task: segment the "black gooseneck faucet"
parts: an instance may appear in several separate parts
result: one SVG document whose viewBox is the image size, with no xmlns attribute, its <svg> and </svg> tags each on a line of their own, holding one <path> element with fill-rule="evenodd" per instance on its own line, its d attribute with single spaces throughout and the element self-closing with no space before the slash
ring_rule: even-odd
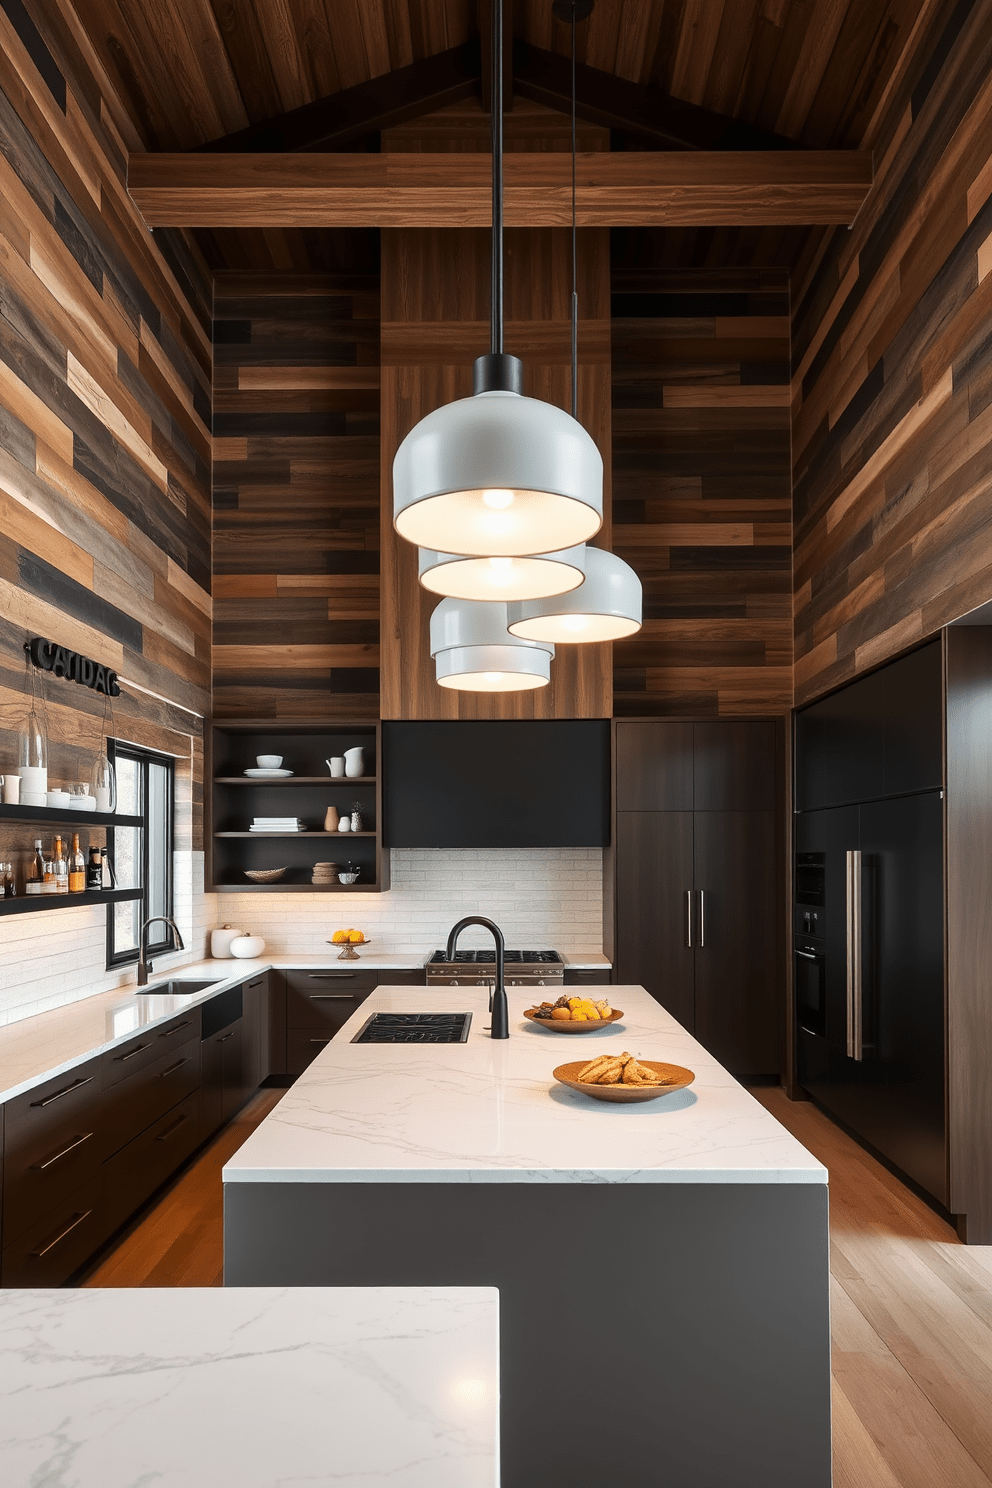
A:
<svg viewBox="0 0 992 1488">
<path fill-rule="evenodd" d="M 489 930 L 493 936 L 495 945 L 495 981 L 489 1004 L 491 1013 L 491 1038 L 496 1039 L 505 1039 L 509 1037 L 508 1022 L 508 1009 L 504 981 L 504 938 L 498 926 L 488 918 L 480 916 L 468 916 L 458 921 L 449 933 L 446 947 L 445 958 L 450 964 L 453 960 L 458 937 L 462 930 L 471 925 L 477 925 Z"/>
</svg>

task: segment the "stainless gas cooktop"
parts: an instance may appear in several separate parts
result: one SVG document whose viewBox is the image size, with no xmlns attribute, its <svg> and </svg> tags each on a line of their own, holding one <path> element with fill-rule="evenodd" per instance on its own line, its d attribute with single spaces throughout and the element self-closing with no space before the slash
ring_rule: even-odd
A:
<svg viewBox="0 0 992 1488">
<path fill-rule="evenodd" d="M 427 963 L 426 974 L 428 986 L 464 986 L 487 985 L 494 981 L 495 963 L 495 951 L 490 949 L 456 951 L 452 960 L 448 960 L 443 951 L 436 951 Z M 530 951 L 506 950 L 504 957 L 504 974 L 506 986 L 563 986 L 564 962 L 555 950 Z"/>
</svg>

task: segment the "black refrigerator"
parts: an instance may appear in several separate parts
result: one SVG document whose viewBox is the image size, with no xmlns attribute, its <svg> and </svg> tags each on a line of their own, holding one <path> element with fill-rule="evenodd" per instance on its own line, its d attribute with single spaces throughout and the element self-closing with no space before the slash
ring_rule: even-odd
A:
<svg viewBox="0 0 992 1488">
<path fill-rule="evenodd" d="M 940 642 L 934 642 L 796 715 L 795 918 L 796 1056 L 799 1083 L 819 1102 L 931 1195 L 946 1205 L 948 1193 L 945 1124 L 944 809 Z"/>
</svg>

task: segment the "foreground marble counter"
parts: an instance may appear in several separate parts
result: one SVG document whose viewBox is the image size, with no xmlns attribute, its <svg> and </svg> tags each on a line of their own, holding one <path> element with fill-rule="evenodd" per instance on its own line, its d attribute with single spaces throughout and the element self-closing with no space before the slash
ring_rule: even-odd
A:
<svg viewBox="0 0 992 1488">
<path fill-rule="evenodd" d="M 584 1037 L 552 1034 L 523 1020 L 526 994 L 509 990 L 510 1039 L 491 1041 L 483 988 L 431 990 L 431 1011 L 473 1011 L 471 1036 L 464 1046 L 357 1045 L 349 1042 L 372 1010 L 409 1011 L 411 988 L 378 988 L 225 1167 L 225 1277 L 235 1285 L 495 1285 L 500 1291 L 502 1383 L 501 1426 L 504 1488 L 559 1483 L 588 1488 L 623 1479 L 722 1488 L 826 1488 L 830 1481 L 829 1328 L 826 1170 L 640 987 L 611 988 L 623 1022 Z M 697 1075 L 692 1087 L 652 1103 L 620 1107 L 595 1101 L 552 1081 L 553 1066 L 612 1048 L 689 1066 Z M 557 1380 L 553 1431 L 536 1405 Z"/>
<path fill-rule="evenodd" d="M 361 1289 L 230 1289 L 0 1291 L 0 1479 L 11 1488 L 298 1488 L 498 1488 L 498 1294 L 489 1288 Z"/>
</svg>

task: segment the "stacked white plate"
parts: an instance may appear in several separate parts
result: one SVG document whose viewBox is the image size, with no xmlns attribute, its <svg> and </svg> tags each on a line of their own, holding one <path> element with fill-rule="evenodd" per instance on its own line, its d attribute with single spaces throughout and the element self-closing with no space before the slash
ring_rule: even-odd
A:
<svg viewBox="0 0 992 1488">
<path fill-rule="evenodd" d="M 281 768 L 251 768 L 244 771 L 245 776 L 252 778 L 263 779 L 278 779 L 291 777 L 294 774 L 292 770 Z"/>
</svg>

